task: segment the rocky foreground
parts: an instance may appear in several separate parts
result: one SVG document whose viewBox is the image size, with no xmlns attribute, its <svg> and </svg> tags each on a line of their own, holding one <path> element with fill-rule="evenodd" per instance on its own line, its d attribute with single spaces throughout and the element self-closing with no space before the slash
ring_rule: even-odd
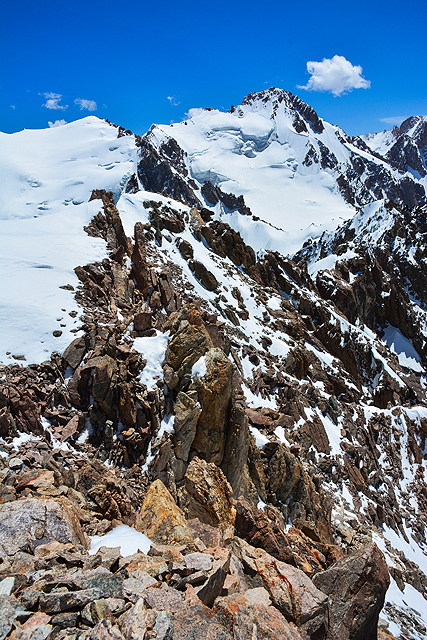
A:
<svg viewBox="0 0 427 640">
<path fill-rule="evenodd" d="M 361 319 L 369 326 L 380 321 L 378 295 L 396 312 L 395 325 L 410 335 L 423 357 L 422 324 L 406 300 L 399 274 L 390 274 L 375 256 L 351 258 L 311 280 L 305 265 L 268 251 L 260 260 L 230 227 L 212 219 L 209 211 L 146 202 L 150 223 L 136 222 L 133 240 L 126 236 L 112 193 L 93 191 L 102 208 L 85 231 L 106 241 L 110 254 L 104 261 L 75 268 L 81 284 L 74 294 L 84 311 L 80 319 L 83 335 L 42 365 L 2 367 L 0 386 L 0 552 L 0 638 L 166 638 L 364 640 L 394 637 L 378 621 L 390 580 L 388 564 L 371 537 L 384 523 L 399 535 L 424 543 L 426 489 L 422 463 L 427 421 L 411 407 L 425 400 L 425 389 L 414 372 L 400 365 L 397 357 L 359 328 Z M 124 523 L 147 535 L 153 543 L 149 551 L 122 558 L 118 549 L 103 548 L 90 556 L 88 536 L 102 535 Z M 398 585 L 425 593 L 427 579 L 418 566 L 388 545 L 388 551 L 399 559 L 389 569 Z M 143 376 L 150 364 L 135 341 L 148 338 L 166 340 L 161 372 L 151 386 Z M 336 491 L 346 482 L 354 515 L 343 509 L 341 519 L 331 518 Z M 174 246 L 194 276 L 193 285 L 178 265 L 160 253 L 161 243 Z M 409 638 L 420 638 L 427 631 L 418 615 L 409 612 L 405 621 Z M 249 406 L 244 397 L 251 393 L 261 400 L 275 398 L 277 409 Z M 245 335 L 245 323 L 254 321 L 259 332 L 257 345 Z M 194 282 L 213 294 L 211 302 L 218 314 L 196 293 Z M 197 245 L 209 247 L 212 263 L 195 259 Z M 278 334 L 287 348 L 282 357 L 269 350 Z M 402 483 L 408 459 L 414 472 L 410 482 Z M 222 282 L 207 265 L 220 264 Z M 334 428 L 341 437 L 339 449 L 333 440 Z M 234 308 L 225 296 L 232 290 Z"/>
<path fill-rule="evenodd" d="M 2 638 L 150 638 L 269 639 L 377 638 L 378 617 L 389 582 L 388 571 L 382 555 L 375 544 L 368 544 L 346 557 L 338 546 L 315 541 L 293 526 L 285 535 L 283 519 L 274 507 L 268 507 L 267 514 L 252 508 L 244 498 L 233 502 L 231 488 L 220 469 L 214 464 L 194 458 L 188 467 L 183 491 L 187 500 L 185 516 L 160 479 L 151 484 L 139 511 L 135 514 L 126 485 L 102 464 L 73 459 L 69 471 L 62 471 L 52 455 L 48 468 L 23 474 L 8 473 L 9 499 L 14 493 L 17 499 L 3 504 L 0 510 L 1 577 L 0 632 Z M 120 548 L 101 547 L 94 556 L 87 553 L 88 539 L 84 532 L 97 521 L 97 531 L 107 530 L 119 521 L 99 520 L 99 514 L 91 512 L 90 503 L 103 483 L 111 490 L 104 498 L 128 514 L 124 518 L 153 541 L 149 552 L 120 557 Z M 383 631 L 380 638 L 392 637 Z"/>
</svg>

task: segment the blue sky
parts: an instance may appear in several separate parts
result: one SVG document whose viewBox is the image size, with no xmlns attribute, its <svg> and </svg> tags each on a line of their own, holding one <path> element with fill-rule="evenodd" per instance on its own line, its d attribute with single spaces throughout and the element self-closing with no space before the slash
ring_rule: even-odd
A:
<svg viewBox="0 0 427 640">
<path fill-rule="evenodd" d="M 11 2 L 0 0 L 0 52 L 1 68 L 0 129 L 6 132 L 45 127 L 58 120 L 72 121 L 90 114 L 105 118 L 141 134 L 153 124 L 182 120 L 191 107 L 211 107 L 227 110 L 250 92 L 276 86 L 289 90 L 313 106 L 322 117 L 353 135 L 390 128 L 394 121 L 412 115 L 427 114 L 427 22 L 425 0 L 409 0 L 405 3 L 379 0 L 329 3 L 267 0 L 239 2 L 219 0 L 215 2 L 159 0 L 155 2 L 131 0 L 48 0 Z M 338 77 L 343 63 L 364 69 L 353 71 L 358 87 L 337 96 L 330 91 L 334 81 L 322 76 L 328 62 L 318 68 L 320 77 L 316 85 L 307 71 L 307 62 L 321 62 L 325 59 L 338 62 Z M 308 90 L 312 87 L 330 89 L 325 91 Z"/>
</svg>

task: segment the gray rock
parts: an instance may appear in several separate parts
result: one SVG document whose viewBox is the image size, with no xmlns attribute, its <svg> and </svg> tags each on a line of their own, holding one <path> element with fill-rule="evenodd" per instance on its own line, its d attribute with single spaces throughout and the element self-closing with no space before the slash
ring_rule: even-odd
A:
<svg viewBox="0 0 427 640">
<path fill-rule="evenodd" d="M 72 592 L 52 592 L 48 594 L 41 594 L 39 601 L 39 607 L 41 611 L 48 613 L 58 613 L 76 608 L 82 608 L 89 602 L 102 598 L 102 591 L 99 589 L 93 588 Z"/>
<path fill-rule="evenodd" d="M 4 640 L 11 630 L 13 622 L 17 614 L 15 609 L 3 596 L 0 600 L 0 640 Z"/>
<path fill-rule="evenodd" d="M 63 498 L 57 500 L 51 499 L 44 500 L 31 498 L 7 503 L 0 506 L 0 544 L 10 556 L 20 551 L 31 551 L 35 546 L 56 540 L 62 543 L 70 543 L 87 547 L 87 543 L 72 503 Z"/>
<path fill-rule="evenodd" d="M 7 577 L 0 582 L 0 596 L 3 595 L 10 595 L 14 585 L 15 579 L 14 577 Z"/>
<path fill-rule="evenodd" d="M 12 470 L 16 470 L 16 471 L 21 469 L 24 463 L 23 460 L 17 457 L 13 458 L 11 458 L 8 463 L 9 468 Z"/>
<path fill-rule="evenodd" d="M 187 569 L 191 569 L 195 571 L 211 571 L 213 564 L 211 555 L 197 552 L 188 554 L 184 558 L 184 562 Z"/>
<path fill-rule="evenodd" d="M 146 571 L 136 570 L 130 574 L 130 577 L 123 582 L 123 591 L 126 597 L 132 601 L 136 602 L 141 597 L 144 595 L 144 591 L 149 587 L 157 583 L 157 580 L 150 576 Z"/>
</svg>

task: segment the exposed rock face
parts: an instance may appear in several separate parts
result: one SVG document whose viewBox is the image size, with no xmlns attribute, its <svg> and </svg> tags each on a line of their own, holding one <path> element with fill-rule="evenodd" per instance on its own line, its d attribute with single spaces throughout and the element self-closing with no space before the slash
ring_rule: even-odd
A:
<svg viewBox="0 0 427 640">
<path fill-rule="evenodd" d="M 220 349 L 214 348 L 207 352 L 205 357 L 206 367 L 206 373 L 197 386 L 198 400 L 202 409 L 196 428 L 196 434 L 192 446 L 192 451 L 196 454 L 202 454 L 208 462 L 213 462 L 219 466 L 224 458 L 224 451 L 227 437 L 226 428 L 228 421 L 232 391 L 232 379 L 233 367 L 230 361 Z"/>
<path fill-rule="evenodd" d="M 313 581 L 317 588 L 329 596 L 329 630 L 327 636 L 328 640 L 346 638 L 350 640 L 376 640 L 379 613 L 384 604 L 385 594 L 388 588 L 390 581 L 387 567 L 382 554 L 374 543 L 341 560 L 324 572 L 315 575 Z"/>
<path fill-rule="evenodd" d="M 160 480 L 157 480 L 151 484 L 136 520 L 135 526 L 136 530 L 146 534 L 152 540 L 160 544 L 168 544 L 177 546 L 193 542 L 193 538 L 181 510 L 177 506 L 169 492 Z"/>
<path fill-rule="evenodd" d="M 292 621 L 301 629 L 302 633 L 311 638 L 325 638 L 328 626 L 327 616 L 328 606 L 327 597 L 315 587 L 308 577 L 301 571 L 274 558 L 261 549 L 257 549 L 237 538 L 230 540 L 229 546 L 250 575 L 249 583 L 254 587 L 262 587 L 266 589 L 270 596 L 273 603 L 285 617 L 288 621 Z"/>
<path fill-rule="evenodd" d="M 197 518 L 202 522 L 218 527 L 224 532 L 233 531 L 236 511 L 233 505 L 232 490 L 220 468 L 212 463 L 194 457 L 189 465 L 185 475 L 185 487 L 189 497 L 188 512 L 189 518 Z"/>
</svg>

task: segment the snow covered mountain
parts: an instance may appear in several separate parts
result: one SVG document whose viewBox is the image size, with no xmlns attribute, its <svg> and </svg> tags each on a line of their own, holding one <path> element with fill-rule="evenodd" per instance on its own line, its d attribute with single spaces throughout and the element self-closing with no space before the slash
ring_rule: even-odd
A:
<svg viewBox="0 0 427 640">
<path fill-rule="evenodd" d="M 402 123 L 400 127 L 395 126 L 389 131 L 361 136 L 371 150 L 382 157 L 394 168 L 403 173 L 410 172 L 416 179 L 421 179 L 427 177 L 427 116 L 415 116 L 407 119 Z"/>
<path fill-rule="evenodd" d="M 392 579 L 382 612 L 395 636 L 424 638 L 427 613 L 426 473 L 427 459 L 427 254 L 425 145 L 426 117 L 412 118 L 390 132 L 355 139 L 321 119 L 312 108 L 287 91 L 272 89 L 248 96 L 226 114 L 216 110 L 192 110 L 184 123 L 154 126 L 142 137 L 94 117 L 47 130 L 1 136 L 1 162 L 5 183 L 0 202 L 2 292 L 1 307 L 0 455 L 15 454 L 29 470 L 44 464 L 37 450 L 55 452 L 55 471 L 63 484 L 70 481 L 64 467 L 75 469 L 72 488 L 84 493 L 87 501 L 86 531 L 98 534 L 106 520 L 130 518 L 118 505 L 114 515 L 79 477 L 80 457 L 95 457 L 111 466 L 132 491 L 137 502 L 152 481 L 160 478 L 187 516 L 189 495 L 184 486 L 189 463 L 200 458 L 222 470 L 230 484 L 238 508 L 235 533 L 255 546 L 274 548 L 260 532 L 278 525 L 293 562 L 311 578 L 329 567 L 335 552 L 350 555 L 373 540 L 384 553 Z M 258 514 L 248 529 L 248 506 Z"/>
</svg>

